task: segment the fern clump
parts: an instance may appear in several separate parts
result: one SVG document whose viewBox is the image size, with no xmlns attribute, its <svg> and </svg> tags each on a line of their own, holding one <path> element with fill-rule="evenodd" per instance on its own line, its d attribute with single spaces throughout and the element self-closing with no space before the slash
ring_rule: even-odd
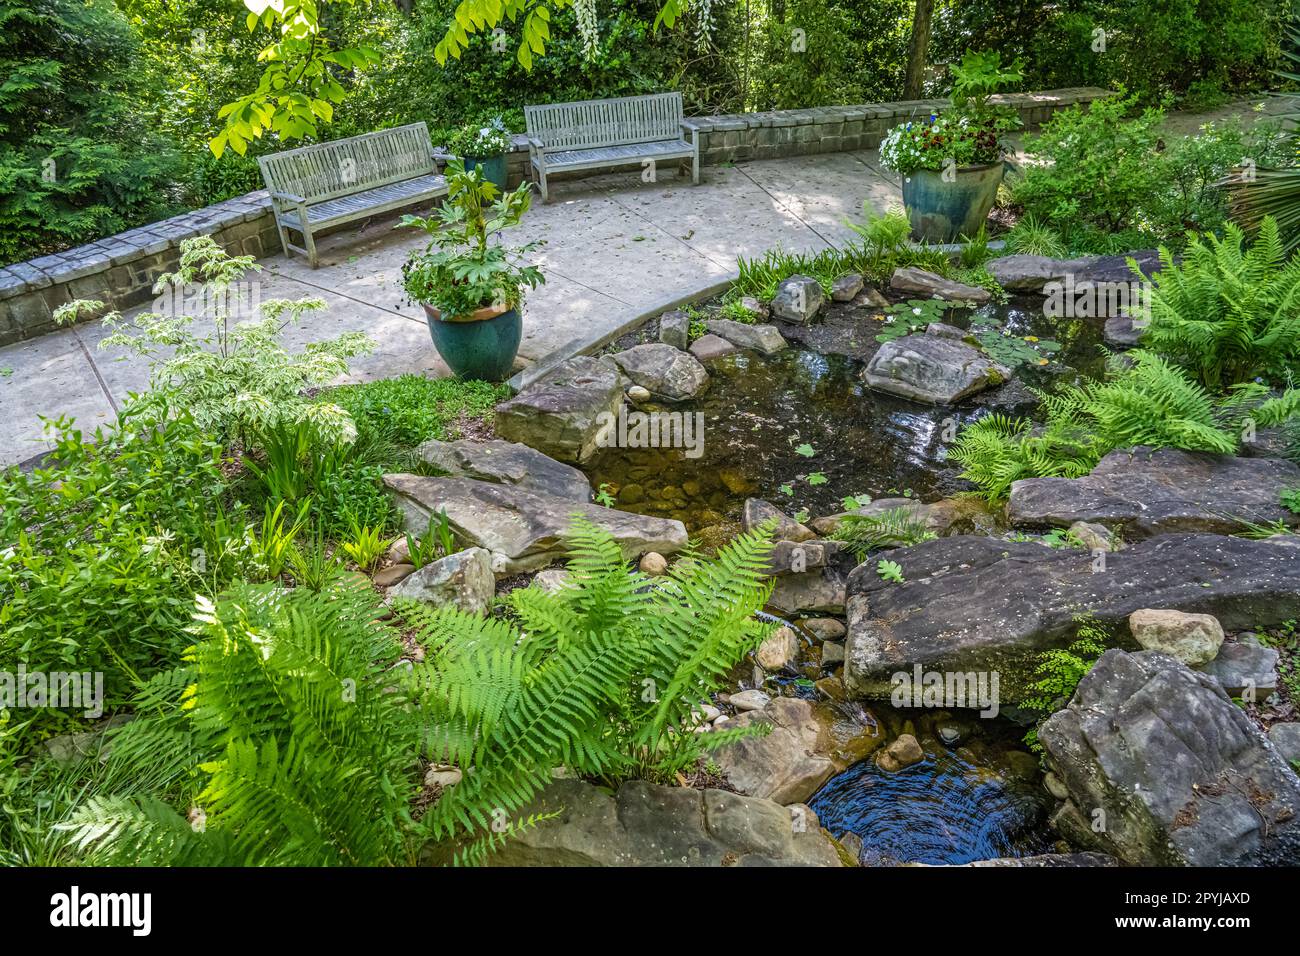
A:
<svg viewBox="0 0 1300 956">
<path fill-rule="evenodd" d="M 121 781 L 123 767 L 138 768 L 153 760 L 181 761 L 203 775 L 204 782 L 184 816 L 156 794 L 92 796 L 65 826 L 75 846 L 94 863 L 146 865 L 378 865 L 411 862 L 422 840 L 407 811 L 419 788 L 418 757 L 424 723 L 406 688 L 410 679 L 396 664 L 401 649 L 393 632 L 377 622 L 373 593 L 363 585 L 322 592 L 240 584 L 216 604 L 200 597 L 194 630 L 199 638 L 170 680 L 154 682 L 153 716 L 142 716 L 123 731 L 108 763 L 111 775 Z"/>
<path fill-rule="evenodd" d="M 923 519 L 917 518 L 913 510 L 902 506 L 871 515 L 848 515 L 841 519 L 830 537 L 843 542 L 854 552 L 860 562 L 865 561 L 870 553 L 879 549 L 914 545 L 936 537 Z"/>
<path fill-rule="evenodd" d="M 427 651 L 424 663 L 399 665 L 397 631 L 378 621 L 372 591 L 338 584 L 320 591 L 240 584 L 215 604 L 200 598 L 194 631 L 199 636 L 181 668 L 152 680 L 138 703 L 143 715 L 119 734 L 107 769 L 112 786 L 86 802 L 65 826 L 76 849 L 93 862 L 214 865 L 379 865 L 412 862 L 429 839 L 454 841 L 461 861 L 473 861 L 537 818 L 520 819 L 517 812 L 562 768 L 611 784 L 633 776 L 670 780 L 705 754 L 754 730 L 694 733 L 695 709 L 773 629 L 753 617 L 769 597 L 770 530 L 740 536 L 710 561 L 689 554 L 655 582 L 629 567 L 609 532 L 577 519 L 570 536 L 570 584 L 552 595 L 533 588 L 512 591 L 508 618 L 486 618 L 408 601 L 400 607 L 403 626 L 414 630 Z M 456 763 L 466 774 L 416 820 L 412 812 L 420 786 L 420 758 Z M 138 776 L 158 781 L 144 792 L 130 783 Z"/>
<path fill-rule="evenodd" d="M 409 603 L 399 609 L 427 651 L 420 697 L 430 714 L 430 758 L 474 769 L 430 808 L 425 819 L 432 837 L 459 841 L 462 859 L 473 860 L 508 836 L 517 824 L 513 816 L 549 781 L 556 766 L 611 785 L 632 776 L 666 780 L 695 765 L 704 752 L 733 741 L 745 732 L 693 733 L 694 708 L 708 695 L 724 686 L 736 664 L 770 634 L 772 627 L 753 618 L 771 593 L 765 570 L 772 546 L 768 531 L 742 535 L 708 561 L 691 554 L 675 563 L 666 576 L 652 580 L 630 568 L 609 533 L 579 519 L 572 528 L 568 585 L 552 594 L 531 588 L 511 592 L 509 619 L 484 619 L 456 610 Z"/>
<path fill-rule="evenodd" d="M 1178 263 L 1167 248 L 1160 249 L 1162 268 L 1153 278 L 1150 321 L 1143 342 L 1192 372 L 1199 384 L 1215 392 L 1261 377 L 1284 379 L 1296 371 L 1300 352 L 1300 255 L 1287 259 L 1276 220 L 1265 216 L 1255 241 L 1246 249 L 1242 229 L 1229 222 L 1223 239 L 1212 235 L 1193 237 Z"/>
<path fill-rule="evenodd" d="M 1034 669 L 1036 679 L 1029 685 L 1030 695 L 1019 704 L 1021 708 L 1039 713 L 1041 719 L 1024 737 L 1034 751 L 1042 751 L 1037 739 L 1038 727 L 1045 718 L 1069 702 L 1082 678 L 1089 672 L 1106 649 L 1111 635 L 1090 613 L 1075 616 L 1075 639 L 1067 648 L 1049 650 L 1040 654 Z"/>
<path fill-rule="evenodd" d="M 964 467 L 963 476 L 977 484 L 980 494 L 993 503 L 1006 497 L 1014 480 L 1039 477 L 1078 477 L 1088 474 L 1104 454 L 1114 449 L 1140 445 L 1234 454 L 1251 428 L 1280 424 L 1300 412 L 1300 391 L 1289 390 L 1273 398 L 1264 386 L 1249 382 L 1234 387 L 1227 395 L 1215 397 L 1180 369 L 1155 353 L 1140 350 L 1128 353 L 1133 365 L 1112 379 L 1069 386 L 1052 395 L 1037 392 L 1047 421 L 1042 425 L 994 414 L 965 427 L 948 454 Z"/>
</svg>

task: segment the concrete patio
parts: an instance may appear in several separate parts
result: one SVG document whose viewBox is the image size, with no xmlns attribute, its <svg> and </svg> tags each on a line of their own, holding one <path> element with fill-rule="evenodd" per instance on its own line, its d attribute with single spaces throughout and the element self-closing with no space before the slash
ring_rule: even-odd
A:
<svg viewBox="0 0 1300 956">
<path fill-rule="evenodd" d="M 570 341 L 614 330 L 638 316 L 652 314 L 719 284 L 735 274 L 737 256 L 754 256 L 778 245 L 792 251 L 814 251 L 842 244 L 853 235 L 843 220 L 860 221 L 864 200 L 880 211 L 901 204 L 898 178 L 880 168 L 874 149 L 705 168 L 699 187 L 665 169 L 656 183 L 642 183 L 638 169 L 554 185 L 551 204 L 536 202 L 521 226 L 507 236 L 507 242 L 545 241 L 534 257 L 548 280 L 526 300 L 521 360 L 534 363 Z M 435 377 L 449 374 L 432 346 L 422 310 L 403 301 L 400 267 L 411 250 L 423 244 L 422 234 L 393 228 L 394 216 L 322 240 L 320 268 L 281 255 L 262 260 L 260 299 L 321 297 L 329 307 L 285 334 L 296 345 L 351 330 L 365 330 L 378 344 L 374 354 L 353 362 L 349 381 L 366 381 L 410 372 Z M 48 450 L 40 417 L 72 416 L 86 433 L 112 421 L 126 396 L 148 387 L 148 367 L 141 359 L 98 347 L 107 333 L 99 323 L 88 323 L 0 349 L 0 466 L 24 461 Z"/>
<path fill-rule="evenodd" d="M 534 255 L 548 281 L 526 301 L 521 361 L 531 364 L 574 341 L 611 332 L 639 317 L 655 314 L 721 284 L 735 274 L 737 256 L 753 257 L 777 246 L 792 251 L 814 251 L 843 244 L 854 236 L 844 220 L 861 221 L 864 201 L 880 212 L 902 204 L 898 177 L 880 167 L 877 152 L 871 149 L 704 167 L 700 186 L 663 168 L 658 182 L 642 183 L 639 169 L 555 184 L 550 205 L 537 203 L 506 240 L 517 244 L 540 238 L 546 244 Z M 321 297 L 329 308 L 286 334 L 287 341 L 298 345 L 353 329 L 367 331 L 378 345 L 374 354 L 353 362 L 349 381 L 366 381 L 410 372 L 435 377 L 449 374 L 432 346 L 422 310 L 403 301 L 400 267 L 411 250 L 423 244 L 421 234 L 395 229 L 393 216 L 321 240 L 321 267 L 313 271 L 301 260 L 278 255 L 261 260 L 261 299 Z M 48 449 L 40 417 L 70 416 L 87 433 L 112 421 L 126 395 L 148 387 L 148 369 L 141 360 L 97 347 L 107 333 L 98 323 L 91 323 L 0 348 L 0 466 L 26 461 Z M 1295 109 L 1291 98 L 1245 97 L 1204 112 L 1171 112 L 1164 123 L 1170 135 L 1193 135 L 1203 123 L 1234 119 L 1248 125 Z"/>
</svg>

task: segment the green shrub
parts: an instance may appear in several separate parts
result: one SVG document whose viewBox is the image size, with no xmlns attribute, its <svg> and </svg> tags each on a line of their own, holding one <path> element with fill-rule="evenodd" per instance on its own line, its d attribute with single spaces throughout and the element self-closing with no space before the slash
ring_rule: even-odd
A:
<svg viewBox="0 0 1300 956">
<path fill-rule="evenodd" d="M 13 468 L 0 475 L 0 660 L 23 663 L 29 671 L 102 671 L 108 712 L 132 697 L 139 683 L 160 668 L 174 665 L 184 645 L 194 590 L 214 591 L 255 561 L 245 543 L 244 520 L 217 525 L 225 485 L 221 447 L 185 417 L 158 416 L 151 410 L 132 405 L 112 429 L 98 431 L 89 441 L 66 420 L 53 423 L 56 449 L 46 465 L 28 474 Z M 33 729 L 40 735 L 79 724 L 82 715 L 50 710 L 38 714 Z"/>
<path fill-rule="evenodd" d="M 170 186 L 181 169 L 176 153 L 148 123 L 148 112 L 139 110 L 138 101 L 151 95 L 141 82 L 139 43 L 126 19 L 109 0 L 0 0 L 0 111 L 0 263 L 9 263 L 72 246 L 172 213 L 179 204 Z"/>
<path fill-rule="evenodd" d="M 1276 63 L 1280 40 L 1293 7 L 1285 0 L 1164 0 L 1155 4 L 1135 4 L 1122 0 L 1072 0 L 1068 4 L 1047 0 L 961 0 L 935 18 L 931 60 L 938 63 L 960 56 L 976 36 L 982 48 L 999 50 L 1007 60 L 1023 56 L 1027 65 L 1027 89 L 1046 89 L 1085 85 L 1112 88 L 1124 87 L 1140 94 L 1144 102 L 1156 103 L 1169 93 L 1206 105 L 1229 92 L 1254 92 L 1269 86 L 1269 71 Z"/>
<path fill-rule="evenodd" d="M 1180 247 L 1187 231 L 1221 234 L 1229 214 L 1227 196 L 1222 185 L 1233 169 L 1248 161 L 1259 168 L 1288 164 L 1290 157 L 1287 136 L 1275 122 L 1260 121 L 1247 130 L 1235 119 L 1220 125 L 1206 123 L 1195 135 L 1170 137 L 1159 159 L 1159 188 L 1141 204 L 1144 229 Z"/>
<path fill-rule="evenodd" d="M 1076 230 L 1094 229 L 1113 234 L 1138 225 L 1138 210 L 1161 186 L 1158 151 L 1163 113 L 1152 107 L 1129 119 L 1136 102 L 1135 96 L 1112 96 L 1094 102 L 1086 109 L 1075 106 L 1055 114 L 1037 135 L 1025 136 L 1024 150 L 1033 155 L 1033 164 L 1025 167 L 1022 178 L 1012 184 L 1013 199 L 1038 220 L 1050 223 L 1059 230 L 1068 224 Z"/>
<path fill-rule="evenodd" d="M 530 587 L 511 592 L 512 619 L 490 619 L 410 601 L 399 608 L 428 655 L 408 671 L 396 667 L 401 650 L 396 631 L 378 622 L 374 592 L 357 585 L 320 592 L 239 585 L 215 604 L 199 599 L 197 641 L 147 713 L 124 731 L 107 762 L 127 774 L 147 759 L 173 766 L 178 758 L 200 772 L 200 789 L 191 799 L 204 825 L 194 826 L 172 806 L 188 791 L 172 786 L 171 803 L 158 794 L 93 795 L 63 826 L 79 856 L 90 862 L 156 865 L 373 865 L 412 863 L 427 838 L 457 841 L 461 859 L 473 861 L 534 820 L 513 818 L 559 766 L 611 783 L 634 775 L 664 780 L 695 764 L 704 752 L 755 731 L 692 732 L 696 704 L 724 683 L 739 659 L 772 630 L 752 619 L 771 591 L 764 572 L 772 542 L 762 534 L 743 535 L 710 562 L 691 556 L 677 562 L 661 588 L 646 588 L 644 576 L 629 569 L 611 535 L 580 521 L 571 534 L 571 585 L 551 595 Z M 415 820 L 420 755 L 471 770 Z"/>
<path fill-rule="evenodd" d="M 347 359 L 373 351 L 374 343 L 362 332 L 346 332 L 333 339 L 313 342 L 297 353 L 289 352 L 281 342 L 282 327 L 325 305 L 321 299 L 263 301 L 257 317 L 244 317 L 240 310 L 252 311 L 238 284 L 248 270 L 261 271 L 250 256 L 229 256 L 208 235 L 182 241 L 179 270 L 158 277 L 159 287 L 172 296 L 161 313 L 143 312 L 127 323 L 117 311 L 103 319 L 113 333 L 102 340 L 99 348 L 120 347 L 151 360 L 151 388 L 142 400 L 186 409 L 199 426 L 210 429 L 220 438 L 249 442 L 258 432 L 285 423 L 309 423 L 322 436 L 335 440 L 350 435 L 353 423 L 338 405 L 304 398 L 304 390 L 325 385 L 347 371 Z M 77 301 L 55 311 L 59 321 L 75 320 L 79 315 L 102 308 L 102 303 Z M 200 302 L 181 301 L 181 290 L 203 289 Z M 198 335 L 189 328 L 197 321 L 212 330 Z"/>
</svg>

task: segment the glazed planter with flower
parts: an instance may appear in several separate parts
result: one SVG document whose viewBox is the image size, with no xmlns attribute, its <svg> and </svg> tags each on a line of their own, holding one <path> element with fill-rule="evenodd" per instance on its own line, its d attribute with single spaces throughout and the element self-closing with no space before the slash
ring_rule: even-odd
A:
<svg viewBox="0 0 1300 956">
<path fill-rule="evenodd" d="M 503 193 L 477 169 L 467 169 L 460 160 L 452 160 L 447 169 L 449 195 L 441 208 L 428 217 L 404 216 L 400 224 L 424 229 L 431 238 L 426 248 L 411 255 L 403 267 L 403 286 L 409 298 L 424 308 L 434 345 L 453 373 L 462 378 L 501 381 L 510 375 L 521 339 L 523 292 L 545 282 L 538 267 L 522 263 L 525 255 L 541 244 L 536 242 L 517 247 L 503 246 L 497 233 L 518 223 L 530 204 L 530 186 L 526 182 L 514 191 Z"/>
<path fill-rule="evenodd" d="M 504 191 L 507 185 L 507 155 L 511 147 L 511 137 L 503 122 L 498 118 L 485 123 L 474 123 L 463 127 L 452 136 L 448 145 L 450 152 L 463 160 L 466 169 L 481 169 L 486 179 Z"/>
<path fill-rule="evenodd" d="M 961 64 L 950 67 L 956 78 L 952 94 L 952 107 L 940 114 L 894 127 L 880 145 L 881 164 L 903 175 L 902 196 L 914 240 L 945 243 L 977 235 L 993 206 L 1004 172 L 1005 136 L 1020 124 L 1014 109 L 992 105 L 988 97 L 999 89 L 1022 78 L 1020 62 L 1002 68 L 999 54 L 966 54 Z"/>
</svg>

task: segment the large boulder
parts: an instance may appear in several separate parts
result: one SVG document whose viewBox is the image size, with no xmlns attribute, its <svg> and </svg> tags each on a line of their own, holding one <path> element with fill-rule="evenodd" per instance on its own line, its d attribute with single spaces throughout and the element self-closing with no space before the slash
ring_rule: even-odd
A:
<svg viewBox="0 0 1300 956">
<path fill-rule="evenodd" d="M 1005 290 L 1017 292 L 1039 292 L 1050 282 L 1063 282 L 1077 264 L 1075 260 L 1065 260 L 1030 254 L 1014 254 L 989 260 L 985 265 L 988 271 Z"/>
<path fill-rule="evenodd" d="M 565 361 L 516 396 L 498 405 L 495 411 L 495 432 L 503 439 L 524 444 L 562 461 L 583 463 L 591 459 L 599 450 L 601 440 L 612 428 L 623 400 L 622 380 L 617 367 L 607 360 L 580 356 Z"/>
<path fill-rule="evenodd" d="M 580 470 L 559 462 L 524 444 L 499 440 L 481 441 L 464 439 L 450 442 L 430 440 L 417 447 L 417 456 L 447 476 L 470 478 L 511 485 L 577 501 L 590 501 L 592 494 L 589 481 Z"/>
<path fill-rule="evenodd" d="M 1300 518 L 1279 503 L 1279 489 L 1300 486 L 1300 466 L 1279 458 L 1248 458 L 1167 448 L 1155 450 L 1142 446 L 1109 452 L 1088 475 L 1080 478 L 1031 478 L 1012 482 L 1007 514 L 1013 526 L 1026 528 L 1067 527 L 1077 521 L 1096 523 L 1120 532 L 1125 539 L 1175 531 L 1207 531 L 1230 535 L 1244 530 L 1242 522 L 1300 524 Z"/>
<path fill-rule="evenodd" d="M 686 546 L 687 536 L 682 522 L 630 513 L 511 486 L 466 479 L 425 477 L 407 474 L 389 474 L 383 480 L 403 511 L 408 530 L 424 531 L 430 515 L 445 509 L 451 527 L 460 541 L 491 551 L 493 572 L 503 575 L 539 569 L 566 555 L 563 542 L 577 514 L 610 532 L 628 559 L 649 551 L 670 555 Z"/>
<path fill-rule="evenodd" d="M 1049 284 L 1057 283 L 1064 285 L 1069 281 L 1075 290 L 1099 283 L 1115 284 L 1132 282 L 1138 279 L 1131 269 L 1127 259 L 1132 255 L 1144 275 L 1149 276 L 1161 268 L 1157 250 L 1139 250 L 1123 256 L 1087 256 L 1069 259 L 1056 259 L 1044 256 L 1021 254 L 1010 255 L 989 260 L 985 266 L 1002 287 L 1009 291 L 1043 293 Z"/>
<path fill-rule="evenodd" d="M 1126 622 L 1134 611 L 1151 606 L 1214 615 L 1228 631 L 1275 625 L 1300 616 L 1300 550 L 1283 542 L 1204 534 L 1170 534 L 1147 539 L 1100 559 L 1082 550 L 1049 548 L 1034 542 L 1012 542 L 977 536 L 948 536 L 889 553 L 902 568 L 905 583 L 882 581 L 873 562 L 859 567 L 849 576 L 847 591 L 848 634 L 844 680 L 849 691 L 862 696 L 889 697 L 891 676 L 919 665 L 923 671 L 998 672 L 1003 702 L 1017 702 L 1025 696 L 1041 651 L 1068 646 L 1076 637 L 1078 615 L 1089 614 L 1124 646 L 1137 648 Z"/>
<path fill-rule="evenodd" d="M 711 319 L 706 322 L 707 331 L 724 339 L 740 348 L 750 349 L 770 356 L 788 347 L 788 343 L 775 326 L 762 324 L 748 324 L 725 319 Z"/>
<path fill-rule="evenodd" d="M 610 356 L 621 370 L 637 385 L 644 387 L 654 395 L 663 399 L 678 401 L 695 397 L 707 388 L 710 375 L 693 355 L 662 343 L 646 343 Z"/>
<path fill-rule="evenodd" d="M 1128 864 L 1149 866 L 1300 865 L 1300 781 L 1243 711 L 1230 700 L 1216 681 L 1159 652 L 1128 653 L 1112 648 L 1081 681 L 1070 704 L 1043 723 L 1038 735 L 1051 768 L 1070 794 L 1053 818 L 1054 826 L 1073 842 L 1111 855 Z"/>
<path fill-rule="evenodd" d="M 801 803 L 810 798 L 831 776 L 858 761 L 883 743 L 877 729 L 871 729 L 830 705 L 794 698 L 772 698 L 763 708 L 740 713 L 725 725 L 729 729 L 765 724 L 771 731 L 764 736 L 752 735 L 717 750 L 713 757 L 720 767 L 729 785 L 742 794 L 770 799 L 782 804 Z"/>
<path fill-rule="evenodd" d="M 772 801 L 716 790 L 661 786 L 642 781 L 628 781 L 613 794 L 583 781 L 563 779 L 554 781 L 515 816 L 552 815 L 508 839 L 503 848 L 487 859 L 490 866 L 838 866 L 843 865 L 830 839 L 804 807 L 795 812 Z"/>
<path fill-rule="evenodd" d="M 450 605 L 469 613 L 484 615 L 491 609 L 495 591 L 495 579 L 492 568 L 492 556 L 486 549 L 474 547 L 441 558 L 413 572 L 388 591 L 387 598 L 408 598 L 440 606 Z"/>
<path fill-rule="evenodd" d="M 983 288 L 944 278 L 935 273 L 913 267 L 898 267 L 891 276 L 890 285 L 894 291 L 921 297 L 966 302 L 979 305 L 989 302 L 991 298 L 990 292 Z"/>
<path fill-rule="evenodd" d="M 819 282 L 815 279 L 800 275 L 793 275 L 780 283 L 770 306 L 772 316 L 792 323 L 805 324 L 810 323 L 825 302 L 825 294 Z"/>
<path fill-rule="evenodd" d="M 994 362 L 979 349 L 960 341 L 916 332 L 881 345 L 862 373 L 863 382 L 870 388 L 924 403 L 948 405 L 1005 381 L 1011 375 L 1008 369 Z"/>
</svg>

